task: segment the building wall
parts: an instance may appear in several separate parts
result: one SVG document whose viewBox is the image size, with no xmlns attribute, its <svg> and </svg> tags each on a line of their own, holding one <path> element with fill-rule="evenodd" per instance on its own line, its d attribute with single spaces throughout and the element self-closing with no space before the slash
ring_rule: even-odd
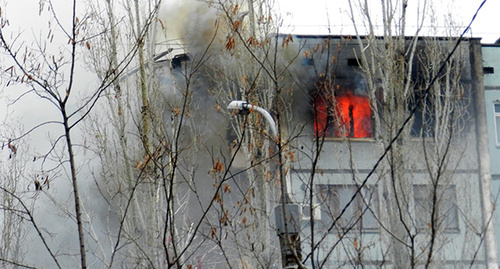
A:
<svg viewBox="0 0 500 269">
<path fill-rule="evenodd" d="M 482 54 L 483 52 L 483 59 L 484 67 L 494 67 L 494 73 L 485 74 L 484 79 L 484 83 L 487 90 L 492 90 L 495 86 L 497 90 L 500 90 L 500 44 L 490 44 L 486 45 L 483 45 Z"/>
<path fill-rule="evenodd" d="M 440 235 L 443 243 L 439 258 L 446 262 L 468 263 L 474 257 L 469 253 L 472 248 L 478 249 L 476 260 L 479 264 L 484 261 L 485 253 L 478 238 L 471 236 L 472 229 L 471 225 L 481 225 L 482 219 L 480 193 L 477 146 L 474 120 L 469 120 L 459 132 L 451 147 L 454 153 L 450 154 L 447 170 L 450 174 L 450 183 L 456 187 L 457 203 L 460 212 L 458 230 Z M 317 165 L 314 185 L 323 184 L 346 184 L 361 183 L 378 160 L 384 146 L 376 134 L 374 138 L 356 139 L 343 139 L 327 138 L 324 142 Z M 306 124 L 301 129 L 302 137 L 295 145 L 297 149 L 295 163 L 293 163 L 292 186 L 293 199 L 299 203 L 308 203 L 307 194 L 311 178 L 311 168 L 313 164 L 311 157 L 315 154 L 315 144 L 312 107 L 313 102 L 307 91 L 297 98 L 295 117 L 298 122 Z M 330 45 L 333 50 L 329 57 L 335 56 L 337 64 L 335 82 L 361 90 L 366 87 L 359 69 L 349 64 L 359 53 L 358 41 L 339 38 Z M 427 163 L 423 156 L 423 140 L 427 141 L 427 146 L 432 149 L 432 139 L 416 138 L 404 140 L 400 147 L 412 157 L 407 160 L 405 170 L 410 184 L 425 184 L 430 181 L 426 169 Z M 363 233 L 362 237 L 365 245 L 371 245 L 363 258 L 376 265 L 386 259 L 381 255 L 391 242 L 391 236 L 382 229 L 377 232 Z M 314 58 L 303 62 L 302 66 L 295 67 L 303 70 L 296 75 L 303 81 L 308 81 L 309 87 L 314 88 L 319 68 L 313 70 L 310 63 L 317 63 L 322 59 Z M 341 266 L 347 259 L 348 249 L 353 247 L 352 242 L 354 237 L 359 236 L 356 232 L 350 232 L 346 238 L 342 240 L 344 246 L 337 247 L 330 259 L 339 263 L 334 266 Z M 473 96 L 470 91 L 471 84 L 470 67 L 465 66 L 462 78 L 465 99 L 470 100 L 468 117 L 474 118 L 474 109 Z M 368 182 L 369 185 L 379 184 L 378 191 L 379 198 L 386 195 L 382 186 L 383 169 L 378 169 Z M 322 45 L 323 39 L 308 39 L 302 50 L 314 50 L 314 43 Z M 387 210 L 388 206 L 380 199 L 379 207 L 381 217 L 393 214 Z M 310 222 L 305 220 L 303 227 L 306 239 L 310 234 Z M 338 241 L 338 234 L 334 232 L 328 235 L 330 243 Z M 467 50 L 468 42 L 464 42 L 462 49 L 467 52 L 464 57 L 470 57 Z M 464 59 L 465 64 L 469 63 L 469 59 Z M 411 204 L 413 198 L 407 197 Z M 323 255 L 320 250 L 319 258 Z M 383 131 L 378 133 L 383 135 Z"/>
<path fill-rule="evenodd" d="M 498 209 L 500 206 L 499 194 L 500 196 L 500 145 L 497 145 L 496 139 L 497 135 L 494 112 L 494 104 L 500 104 L 500 45 L 483 45 L 482 51 L 483 57 L 483 66 L 485 69 L 484 79 L 485 93 L 485 100 L 487 120 L 490 155 L 491 163 L 492 185 L 492 193 L 496 208 L 494 215 L 495 231 L 497 246 L 497 257 L 500 257 L 500 235 L 500 213 Z"/>
<path fill-rule="evenodd" d="M 483 46 L 482 52 L 483 54 L 483 67 L 492 67 L 495 73 L 488 73 L 484 74 L 484 80 L 485 90 L 487 121 L 488 126 L 491 166 L 491 171 L 492 175 L 500 175 L 500 145 L 497 145 L 494 113 L 494 103 L 500 104 L 500 45 L 490 45 L 488 46 Z"/>
</svg>

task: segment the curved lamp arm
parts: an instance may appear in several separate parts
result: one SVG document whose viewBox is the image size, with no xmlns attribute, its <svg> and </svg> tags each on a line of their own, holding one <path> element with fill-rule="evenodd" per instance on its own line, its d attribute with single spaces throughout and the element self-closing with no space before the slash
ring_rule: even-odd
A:
<svg viewBox="0 0 500 269">
<path fill-rule="evenodd" d="M 243 111 L 255 111 L 259 113 L 264 116 L 264 117 L 268 122 L 270 126 L 272 132 L 275 138 L 277 137 L 277 126 L 274 120 L 268 111 L 261 107 L 253 105 L 250 104 L 245 101 L 235 100 L 236 101 L 231 101 L 227 108 L 228 109 Z"/>
</svg>

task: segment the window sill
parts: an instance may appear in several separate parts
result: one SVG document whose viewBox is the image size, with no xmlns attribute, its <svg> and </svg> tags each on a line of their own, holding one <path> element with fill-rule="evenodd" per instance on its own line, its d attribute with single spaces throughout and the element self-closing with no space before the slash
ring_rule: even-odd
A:
<svg viewBox="0 0 500 269">
<path fill-rule="evenodd" d="M 346 138 L 328 137 L 314 137 L 314 139 L 312 140 L 323 139 L 326 141 L 337 142 L 342 142 L 346 141 L 353 142 L 372 142 L 370 143 L 376 142 L 376 139 L 374 138 Z"/>
<path fill-rule="evenodd" d="M 443 229 L 439 229 L 440 232 L 444 234 L 450 234 L 448 235 L 455 234 L 460 234 L 461 232 L 459 228 L 447 228 Z M 430 229 L 428 228 L 417 228 L 417 231 L 421 234 L 430 233 Z"/>
<path fill-rule="evenodd" d="M 360 234 L 358 233 L 366 234 L 370 234 L 375 235 L 380 234 L 380 228 L 376 228 L 364 229 L 360 230 L 359 228 L 354 227 L 354 228 L 349 230 L 345 229 L 340 230 L 345 234 L 347 235 L 352 234 Z M 333 230 L 328 234 L 338 234 L 338 232 L 337 230 Z"/>
<path fill-rule="evenodd" d="M 425 140 L 426 141 L 431 141 L 431 142 L 435 140 L 435 137 L 410 137 L 409 140 L 412 141 L 416 141 L 416 142 Z"/>
</svg>

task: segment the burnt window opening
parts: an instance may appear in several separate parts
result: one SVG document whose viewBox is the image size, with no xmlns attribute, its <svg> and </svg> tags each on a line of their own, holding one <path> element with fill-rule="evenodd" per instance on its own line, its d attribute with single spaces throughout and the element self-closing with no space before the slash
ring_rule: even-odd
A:
<svg viewBox="0 0 500 269">
<path fill-rule="evenodd" d="M 353 138 L 371 138 L 373 134 L 372 127 L 372 111 L 369 98 L 364 95 L 356 94 L 354 90 L 344 89 L 335 84 L 333 94 L 324 88 L 319 88 L 325 90 L 316 96 L 313 106 L 314 108 L 314 132 L 316 137 L 331 137 L 340 138 L 344 137 Z"/>
<path fill-rule="evenodd" d="M 410 136 L 414 138 L 432 138 L 437 137 L 446 132 L 455 126 L 464 122 L 467 113 L 462 110 L 465 106 L 468 99 L 468 94 L 467 87 L 463 87 L 466 79 L 464 76 L 469 68 L 467 64 L 467 59 L 458 53 L 445 61 L 451 43 L 438 40 L 432 38 L 418 44 L 413 59 L 405 59 L 405 64 L 411 67 L 411 76 L 410 81 L 403 82 L 413 84 L 413 93 L 408 94 L 408 99 L 405 100 L 408 112 L 416 110 L 410 123 L 411 125 Z"/>
<path fill-rule="evenodd" d="M 420 138 L 434 137 L 435 125 L 436 120 L 435 115 L 432 98 L 428 93 L 417 105 L 416 101 L 420 99 L 424 93 L 421 91 L 415 91 L 414 100 L 409 103 L 409 108 L 410 112 L 416 104 L 417 108 L 413 116 L 413 120 L 410 132 L 411 137 L 422 137 Z"/>
<path fill-rule="evenodd" d="M 494 74 L 494 67 L 483 67 L 483 74 Z"/>
<path fill-rule="evenodd" d="M 365 186 L 361 191 L 357 193 L 355 199 L 350 203 L 351 199 L 358 189 L 358 185 L 347 185 L 325 184 L 317 185 L 317 197 L 321 210 L 321 221 L 324 225 L 329 226 L 336 220 L 335 226 L 345 231 L 354 230 L 365 232 L 377 232 L 379 228 L 378 222 L 375 216 L 379 212 L 378 191 L 376 186 Z M 338 220 L 341 211 L 344 211 L 342 215 Z M 331 232 L 337 232 L 333 228 Z"/>
<path fill-rule="evenodd" d="M 411 124 L 410 136 L 416 138 L 431 138 L 435 137 L 442 131 L 444 127 L 450 128 L 461 121 L 460 115 L 450 118 L 446 122 L 437 117 L 451 112 L 446 108 L 456 102 L 462 102 L 464 94 L 460 87 L 459 82 L 455 82 L 448 79 L 449 76 L 443 76 L 435 81 L 434 85 L 430 86 L 423 86 L 425 82 L 421 82 L 417 81 L 417 85 L 413 92 L 413 95 L 408 103 L 408 111 L 415 109 Z M 446 88 L 448 87 L 454 89 L 452 94 L 448 94 Z M 436 123 L 437 125 L 438 123 L 441 129 L 437 129 Z"/>
</svg>

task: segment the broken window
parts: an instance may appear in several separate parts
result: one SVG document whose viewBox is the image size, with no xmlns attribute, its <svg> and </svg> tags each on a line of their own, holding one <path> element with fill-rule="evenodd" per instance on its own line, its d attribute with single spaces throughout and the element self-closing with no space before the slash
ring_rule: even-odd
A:
<svg viewBox="0 0 500 269">
<path fill-rule="evenodd" d="M 354 90 L 344 89 L 337 85 L 335 85 L 336 90 L 331 93 L 322 93 L 318 94 L 314 101 L 314 130 L 316 137 L 334 137 L 339 138 L 343 137 L 358 138 L 368 138 L 372 137 L 372 112 L 369 99 L 366 95 L 356 94 Z M 328 92 L 326 89 L 324 92 Z"/>
<path fill-rule="evenodd" d="M 322 223 L 328 226 L 334 222 L 344 209 L 344 212 L 335 225 L 344 230 L 361 230 L 366 232 L 378 230 L 379 224 L 374 214 L 378 214 L 378 194 L 376 186 L 365 186 L 361 191 L 357 193 L 355 198 L 351 204 L 347 205 L 359 188 L 357 185 L 332 185 L 326 184 L 317 186 L 318 194 L 318 198 L 321 208 Z"/>
<path fill-rule="evenodd" d="M 436 198 L 433 200 L 433 194 L 434 188 L 430 185 L 416 185 L 413 187 L 414 193 L 415 211 L 416 223 L 416 227 L 423 230 L 428 229 L 433 225 L 446 231 L 455 231 L 459 229 L 458 220 L 458 210 L 456 204 L 456 194 L 454 186 L 438 186 Z M 437 216 L 432 224 L 432 215 L 434 211 Z"/>
</svg>

